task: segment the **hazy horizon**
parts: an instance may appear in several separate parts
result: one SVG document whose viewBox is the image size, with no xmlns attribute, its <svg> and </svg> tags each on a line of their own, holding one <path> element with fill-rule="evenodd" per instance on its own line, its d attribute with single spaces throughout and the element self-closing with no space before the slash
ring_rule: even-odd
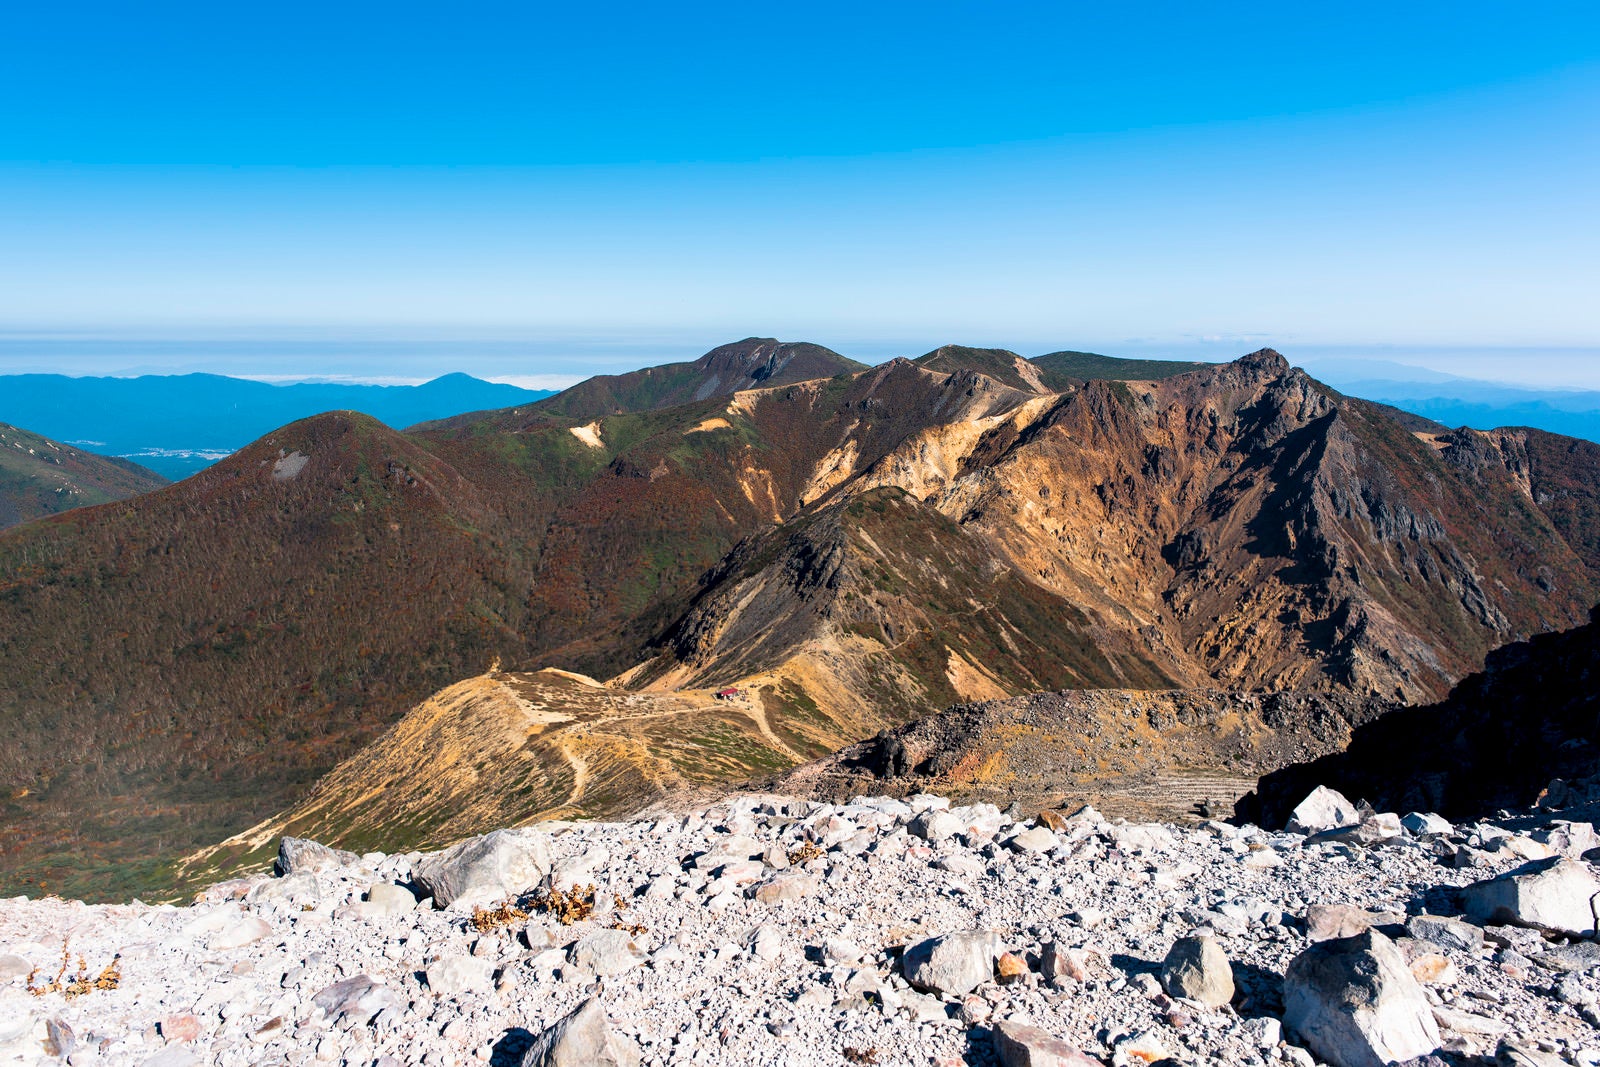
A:
<svg viewBox="0 0 1600 1067">
<path fill-rule="evenodd" d="M 416 385 L 453 372 L 534 389 L 561 389 L 592 375 L 619 373 L 661 363 L 695 359 L 713 347 L 748 336 L 771 336 L 734 330 L 583 337 L 455 337 L 408 334 L 303 329 L 292 334 L 262 335 L 237 330 L 218 336 L 163 336 L 120 332 L 0 331 L 0 374 L 55 373 L 76 376 L 130 377 L 147 374 L 211 373 L 278 383 L 311 381 Z M 1119 341 L 1044 340 L 1024 337 L 840 337 L 801 333 L 781 336 L 781 340 L 821 343 L 863 363 L 876 364 L 898 356 L 913 358 L 947 343 L 1006 348 L 1029 357 L 1065 349 L 1092 351 L 1112 356 L 1221 362 L 1270 346 L 1312 373 L 1324 372 L 1330 381 L 1381 380 L 1425 381 L 1449 377 L 1490 382 L 1526 389 L 1600 390 L 1600 348 L 1336 345 L 1294 344 L 1267 338 L 1216 338 L 1164 344 L 1138 339 Z"/>
</svg>

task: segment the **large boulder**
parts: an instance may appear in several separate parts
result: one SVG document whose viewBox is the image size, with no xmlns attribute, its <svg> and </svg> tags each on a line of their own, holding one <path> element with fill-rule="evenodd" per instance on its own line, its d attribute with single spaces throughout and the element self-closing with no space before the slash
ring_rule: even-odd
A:
<svg viewBox="0 0 1600 1067">
<path fill-rule="evenodd" d="M 1166 956 L 1161 972 L 1161 984 L 1169 995 L 1188 999 L 1214 1009 L 1231 1002 L 1235 989 L 1230 962 L 1219 945 L 1210 937 L 1202 935 L 1180 938 Z"/>
<path fill-rule="evenodd" d="M 1321 942 L 1306 949 L 1289 964 L 1284 981 L 1284 1022 L 1320 1058 L 1335 1067 L 1381 1067 L 1433 1053 L 1441 1042 L 1429 1001 L 1394 943 L 1374 929 L 1352 937 Z"/>
<path fill-rule="evenodd" d="M 1362 821 L 1356 808 L 1348 799 L 1338 792 L 1325 786 L 1318 786 L 1292 812 L 1286 827 L 1289 832 L 1311 835 L 1345 827 L 1356 826 Z"/>
<path fill-rule="evenodd" d="M 590 998 L 578 1008 L 548 1028 L 535 1039 L 522 1058 L 521 1067 L 637 1067 L 641 1057 L 640 1051 L 632 1041 L 612 1030 L 603 1006 L 598 998 Z"/>
<path fill-rule="evenodd" d="M 274 873 L 280 877 L 299 872 L 318 872 L 356 863 L 360 859 L 355 853 L 330 847 L 311 840 L 285 836 L 281 839 L 278 855 L 274 864 Z"/>
<path fill-rule="evenodd" d="M 413 880 L 425 896 L 431 896 L 439 907 L 488 902 L 519 895 L 537 886 L 549 871 L 551 866 L 544 838 L 540 835 L 508 830 L 502 830 L 461 842 L 444 851 L 424 858 L 414 868 Z"/>
<path fill-rule="evenodd" d="M 1600 905 L 1600 885 L 1584 864 L 1564 857 L 1533 861 L 1497 877 L 1468 886 L 1461 893 L 1467 917 L 1478 923 L 1511 923 L 1569 936 L 1593 936 L 1596 931 L 1596 910 Z"/>
<path fill-rule="evenodd" d="M 903 956 L 902 965 L 905 977 L 912 986 L 925 992 L 959 995 L 965 994 L 993 978 L 995 961 L 1002 948 L 999 938 L 993 933 L 979 930 L 967 930 L 927 939 L 908 948 Z"/>
</svg>

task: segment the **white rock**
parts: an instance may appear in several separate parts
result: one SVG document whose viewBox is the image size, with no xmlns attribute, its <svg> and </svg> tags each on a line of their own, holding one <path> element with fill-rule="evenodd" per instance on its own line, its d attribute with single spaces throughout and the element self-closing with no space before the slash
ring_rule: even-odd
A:
<svg viewBox="0 0 1600 1067">
<path fill-rule="evenodd" d="M 1512 923 L 1576 937 L 1592 936 L 1596 927 L 1595 908 L 1600 905 L 1600 885 L 1583 863 L 1564 857 L 1531 862 L 1495 878 L 1473 884 L 1463 890 L 1462 897 L 1467 915 L 1473 921 L 1483 923 Z"/>
<path fill-rule="evenodd" d="M 1282 1026 L 1279 1020 L 1268 1016 L 1247 1019 L 1243 1025 L 1244 1032 L 1257 1047 L 1263 1049 L 1274 1049 L 1282 1042 Z"/>
<path fill-rule="evenodd" d="M 1010 840 L 1010 845 L 1016 850 L 1029 853 L 1041 853 L 1051 851 L 1059 846 L 1060 841 L 1052 831 L 1042 826 L 1037 826 L 1014 835 Z"/>
<path fill-rule="evenodd" d="M 1361 819 L 1354 805 L 1340 793 L 1325 786 L 1318 786 L 1293 811 L 1286 827 L 1288 832 L 1310 835 L 1344 827 L 1358 825 Z"/>
<path fill-rule="evenodd" d="M 428 986 L 438 996 L 452 996 L 464 993 L 488 992 L 492 987 L 494 966 L 489 960 L 463 955 L 449 955 L 429 964 L 425 972 Z"/>
<path fill-rule="evenodd" d="M 908 827 L 910 833 L 931 843 L 936 843 L 966 831 L 963 822 L 948 811 L 928 810 L 912 819 Z"/>
<path fill-rule="evenodd" d="M 630 935 L 625 930 L 611 929 L 601 929 L 590 933 L 579 939 L 572 948 L 572 959 L 575 965 L 596 976 L 605 977 L 625 972 L 643 963 L 646 957 Z"/>
<path fill-rule="evenodd" d="M 1500 1036 L 1510 1033 L 1513 1027 L 1506 1022 L 1467 1012 L 1444 1007 L 1434 1007 L 1432 1011 L 1436 1022 L 1442 1027 L 1459 1034 L 1474 1036 Z"/>
<path fill-rule="evenodd" d="M 1337 1067 L 1380 1067 L 1431 1053 L 1439 1047 L 1439 1032 L 1426 996 L 1392 941 L 1371 929 L 1354 937 L 1321 942 L 1305 950 L 1290 963 L 1284 980 L 1284 1021 L 1320 1058 Z"/>
<path fill-rule="evenodd" d="M 253 915 L 239 918 L 230 922 L 209 939 L 208 945 L 213 950 L 227 950 L 241 947 L 269 936 L 272 932 L 272 927 L 263 919 Z"/>
<path fill-rule="evenodd" d="M 411 891 L 402 886 L 391 883 L 377 883 L 370 887 L 367 893 L 367 901 L 378 914 L 389 915 L 409 913 L 415 909 L 418 903 L 417 899 Z"/>
</svg>

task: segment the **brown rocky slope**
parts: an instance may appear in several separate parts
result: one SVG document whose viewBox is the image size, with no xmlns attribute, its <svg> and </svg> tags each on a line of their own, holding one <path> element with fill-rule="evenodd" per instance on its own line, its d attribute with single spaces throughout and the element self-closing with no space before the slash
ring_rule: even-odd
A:
<svg viewBox="0 0 1600 1067">
<path fill-rule="evenodd" d="M 77 877 L 95 885 L 132 853 L 157 861 L 292 807 L 317 778 L 431 695 L 500 661 L 511 671 L 554 666 L 658 692 L 742 684 L 758 694 L 786 761 L 808 758 L 948 704 L 1060 687 L 1238 686 L 1435 697 L 1502 641 L 1572 624 L 1595 596 L 1592 501 L 1576 493 L 1536 495 L 1511 437 L 1408 429 L 1380 408 L 1338 396 L 1269 352 L 1152 381 L 1034 382 L 1009 354 L 952 348 L 936 352 L 941 371 L 910 361 L 774 386 L 803 356 L 733 394 L 709 355 L 684 405 L 573 416 L 535 404 L 402 435 L 348 413 L 319 417 L 274 433 L 201 477 L 155 495 L 0 535 L 0 720 L 17 740 L 0 759 L 9 798 L 0 879 Z M 737 762 L 744 773 L 766 770 L 777 747 L 764 740 Z M 1588 457 L 1566 457 L 1563 485 L 1579 486 Z"/>
</svg>

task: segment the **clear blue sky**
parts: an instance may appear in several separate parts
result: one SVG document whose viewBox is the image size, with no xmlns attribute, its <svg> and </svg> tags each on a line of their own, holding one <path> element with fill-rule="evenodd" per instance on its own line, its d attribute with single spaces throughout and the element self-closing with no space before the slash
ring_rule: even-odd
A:
<svg viewBox="0 0 1600 1067">
<path fill-rule="evenodd" d="M 575 369 L 584 340 L 695 350 L 751 332 L 812 339 L 865 354 L 951 342 L 1232 355 L 1254 346 L 1395 353 L 1512 347 L 1600 352 L 1600 5 L 1576 4 L 1127 5 L 944 3 L 670 5 L 65 3 L 10 5 L 0 20 L 0 331 L 8 353 L 37 336 L 526 340 L 528 373 Z M 262 354 L 255 372 L 301 371 Z M 1508 358 L 1502 378 L 1534 373 Z"/>
</svg>

